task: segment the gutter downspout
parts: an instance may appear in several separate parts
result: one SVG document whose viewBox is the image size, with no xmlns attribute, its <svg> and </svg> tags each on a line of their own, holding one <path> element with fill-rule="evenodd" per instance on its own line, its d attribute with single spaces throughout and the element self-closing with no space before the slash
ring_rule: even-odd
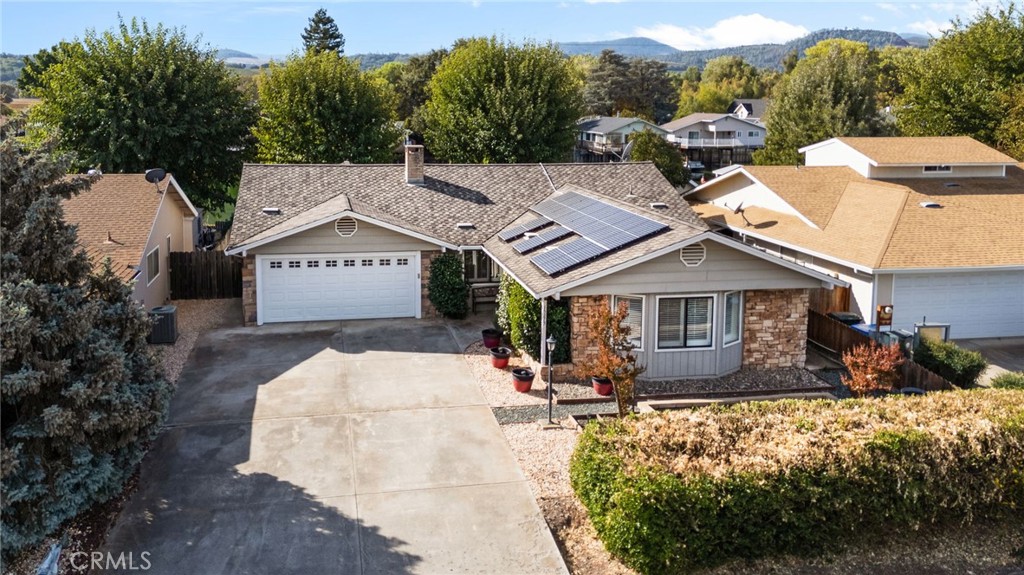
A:
<svg viewBox="0 0 1024 575">
<path fill-rule="evenodd" d="M 547 365 L 547 351 L 546 347 L 547 333 L 547 317 L 548 313 L 547 298 L 545 297 L 541 299 L 541 318 L 540 341 L 540 358 L 541 370 Z"/>
</svg>

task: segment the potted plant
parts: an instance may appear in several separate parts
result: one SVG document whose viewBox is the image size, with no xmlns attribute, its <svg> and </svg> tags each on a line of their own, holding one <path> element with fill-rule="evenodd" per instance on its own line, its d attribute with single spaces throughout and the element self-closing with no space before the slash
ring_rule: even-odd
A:
<svg viewBox="0 0 1024 575">
<path fill-rule="evenodd" d="M 591 382 L 594 390 L 598 395 L 605 396 L 611 396 L 614 392 L 614 386 L 612 381 L 610 378 L 601 376 L 591 376 Z"/>
<path fill-rule="evenodd" d="M 513 368 L 512 373 L 515 390 L 521 393 L 528 393 L 531 389 L 535 374 L 531 368 Z"/>
<path fill-rule="evenodd" d="M 482 337 L 484 346 L 489 349 L 500 346 L 503 333 L 500 329 L 489 328 L 482 330 Z"/>
<path fill-rule="evenodd" d="M 576 370 L 577 376 L 590 377 L 597 393 L 614 392 L 619 416 L 624 417 L 631 411 L 636 378 L 645 371 L 645 367 L 639 365 L 636 356 L 632 353 L 634 346 L 630 340 L 630 326 L 623 324 L 629 312 L 627 303 L 622 301 L 614 313 L 608 305 L 597 306 L 587 317 L 587 328 L 597 343 L 597 354 L 585 357 Z M 612 386 L 610 391 L 606 386 L 606 380 Z"/>
<path fill-rule="evenodd" d="M 496 368 L 505 368 L 508 364 L 512 349 L 505 347 L 498 346 L 490 348 L 492 366 Z"/>
</svg>

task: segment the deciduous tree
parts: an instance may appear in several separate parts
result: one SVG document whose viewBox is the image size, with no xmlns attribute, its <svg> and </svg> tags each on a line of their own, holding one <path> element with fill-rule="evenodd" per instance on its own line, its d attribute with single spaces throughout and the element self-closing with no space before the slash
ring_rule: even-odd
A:
<svg viewBox="0 0 1024 575">
<path fill-rule="evenodd" d="M 646 130 L 632 135 L 632 150 L 630 159 L 636 161 L 652 161 L 658 169 L 673 186 L 681 186 L 686 184 L 690 178 L 690 173 L 684 162 L 683 157 L 679 149 L 664 138 L 650 130 Z"/>
<path fill-rule="evenodd" d="M 301 55 L 293 55 L 283 64 L 272 64 L 257 80 L 261 116 L 253 131 L 257 140 L 257 156 L 260 161 L 276 163 L 376 163 L 388 161 L 399 139 L 387 95 L 380 85 L 361 73 L 357 64 L 332 52 L 309 51 Z"/>
<path fill-rule="evenodd" d="M 44 135 L 59 134 L 60 148 L 77 153 L 78 166 L 100 166 L 107 172 L 141 172 L 158 166 L 172 172 L 194 202 L 206 208 L 219 207 L 227 198 L 225 190 L 237 180 L 243 161 L 251 149 L 250 128 L 256 116 L 230 74 L 211 51 L 203 50 L 180 31 L 133 21 L 101 34 L 89 31 L 77 48 L 61 49 L 60 64 L 47 67 L 33 93 L 43 99 L 31 112 L 31 119 L 43 126 Z"/>
<path fill-rule="evenodd" d="M 569 158 L 576 136 L 576 121 L 581 114 L 581 88 L 570 63 L 555 46 L 526 43 L 522 45 L 506 44 L 492 37 L 472 39 L 460 42 L 438 68 L 429 85 L 429 97 L 424 110 L 426 144 L 436 156 L 450 162 L 475 163 L 503 163 L 560 161 Z"/>
<path fill-rule="evenodd" d="M 27 545 L 37 543 L 71 517 L 118 494 L 134 471 L 163 419 L 172 389 L 145 340 L 151 325 L 144 309 L 131 299 L 131 289 L 112 273 L 109 262 L 90 276 L 91 263 L 77 246 L 75 228 L 62 221 L 61 201 L 88 188 L 91 180 L 82 176 L 66 177 L 67 158 L 50 158 L 50 145 L 29 153 L 8 140 L 0 144 L 2 223 L 0 242 L 3 248 L 0 288 L 0 338 L 2 409 L 2 528 L 4 559 Z"/>
<path fill-rule="evenodd" d="M 876 86 L 878 71 L 876 54 L 865 44 L 846 40 L 825 40 L 808 49 L 805 58 L 798 63 L 792 73 L 784 77 L 773 93 L 773 101 L 764 118 L 767 130 L 765 148 L 754 153 L 754 161 L 759 164 L 795 164 L 802 161 L 797 149 L 813 143 L 840 136 L 873 136 L 886 134 L 889 130 L 878 113 Z"/>
<path fill-rule="evenodd" d="M 301 36 L 306 51 L 323 52 L 330 52 L 340 55 L 344 54 L 345 39 L 334 19 L 328 15 L 325 9 L 321 8 L 314 13 Z"/>
</svg>

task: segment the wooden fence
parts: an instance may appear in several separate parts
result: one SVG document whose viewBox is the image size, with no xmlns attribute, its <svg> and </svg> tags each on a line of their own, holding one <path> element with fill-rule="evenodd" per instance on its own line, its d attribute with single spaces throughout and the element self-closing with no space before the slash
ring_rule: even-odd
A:
<svg viewBox="0 0 1024 575">
<path fill-rule="evenodd" d="M 850 288 L 838 286 L 836 286 L 831 289 L 823 288 L 811 289 L 809 295 L 810 297 L 809 302 L 811 310 L 824 314 L 835 311 L 845 312 L 849 311 L 850 299 Z"/>
<path fill-rule="evenodd" d="M 843 353 L 858 345 L 872 343 L 872 338 L 828 316 L 809 309 L 808 328 L 808 339 L 822 348 L 840 358 Z M 902 387 L 914 387 L 929 391 L 940 391 L 957 389 L 953 384 L 941 376 L 932 372 L 907 358 L 901 368 L 903 383 Z"/>
<path fill-rule="evenodd" d="M 216 299 L 242 297 L 242 259 L 225 255 L 222 251 L 197 251 L 195 252 L 173 252 L 169 254 L 170 266 L 170 287 L 172 299 Z"/>
</svg>

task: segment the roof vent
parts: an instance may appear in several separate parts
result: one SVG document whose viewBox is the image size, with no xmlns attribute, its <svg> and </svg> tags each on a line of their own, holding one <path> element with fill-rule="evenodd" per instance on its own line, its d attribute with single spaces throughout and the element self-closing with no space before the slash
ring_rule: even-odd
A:
<svg viewBox="0 0 1024 575">
<path fill-rule="evenodd" d="M 345 216 L 335 221 L 335 231 L 342 237 L 350 237 L 354 235 L 358 228 L 357 220 L 350 216 Z"/>
<path fill-rule="evenodd" d="M 933 201 L 923 201 L 925 202 L 920 202 L 920 206 L 924 208 L 939 208 L 943 207 L 938 203 Z"/>
<path fill-rule="evenodd" d="M 475 229 L 475 225 L 473 223 L 467 222 L 460 222 L 456 224 L 457 228 L 465 230 Z"/>
<path fill-rule="evenodd" d="M 695 267 L 700 265 L 706 258 L 706 249 L 702 242 L 698 242 L 684 247 L 680 249 L 680 258 L 686 267 Z"/>
<path fill-rule="evenodd" d="M 266 207 L 262 209 L 262 213 L 266 215 L 281 215 L 281 209 L 276 207 Z"/>
<path fill-rule="evenodd" d="M 668 208 L 668 204 L 661 202 L 653 202 L 649 204 L 652 209 L 663 209 Z"/>
</svg>

